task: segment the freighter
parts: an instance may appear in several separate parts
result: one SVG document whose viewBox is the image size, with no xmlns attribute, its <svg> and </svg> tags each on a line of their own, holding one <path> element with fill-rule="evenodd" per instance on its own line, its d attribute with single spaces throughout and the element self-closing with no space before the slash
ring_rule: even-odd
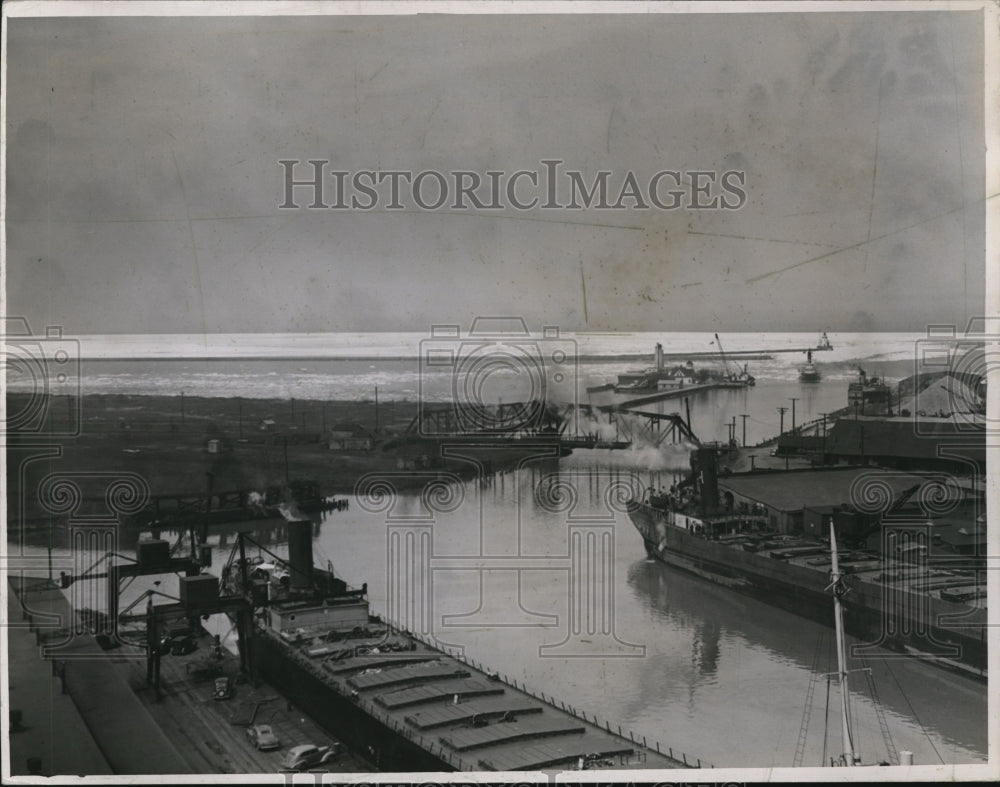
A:
<svg viewBox="0 0 1000 787">
<path fill-rule="evenodd" d="M 620 728 L 607 719 L 599 719 L 461 655 L 435 646 L 432 639 L 393 626 L 370 613 L 366 585 L 354 591 L 330 571 L 312 566 L 312 524 L 306 520 L 288 523 L 288 560 L 279 559 L 242 533 L 220 582 L 224 593 L 248 599 L 256 622 L 249 634 L 251 668 L 353 749 L 370 759 L 378 770 L 425 771 L 506 771 L 699 768 L 709 764 Z M 247 557 L 248 546 L 256 546 L 269 557 Z"/>
<path fill-rule="evenodd" d="M 716 448 L 704 447 L 691 452 L 692 473 L 664 494 L 649 490 L 644 501 L 630 501 L 627 512 L 643 539 L 648 556 L 713 582 L 829 625 L 829 592 L 831 557 L 829 538 L 777 532 L 771 517 L 760 507 L 734 502 L 730 494 L 720 499 Z M 969 560 L 932 552 L 934 545 L 930 524 L 913 525 L 912 520 L 900 523 L 895 538 L 889 537 L 892 555 L 859 547 L 841 556 L 848 591 L 843 600 L 846 630 L 866 642 L 916 656 L 979 677 L 986 677 L 986 622 L 985 589 L 979 572 Z M 845 509 L 837 533 L 847 541 L 861 530 L 871 532 L 872 523 Z M 885 537 L 895 525 L 892 517 L 884 517 L 874 525 Z"/>
</svg>

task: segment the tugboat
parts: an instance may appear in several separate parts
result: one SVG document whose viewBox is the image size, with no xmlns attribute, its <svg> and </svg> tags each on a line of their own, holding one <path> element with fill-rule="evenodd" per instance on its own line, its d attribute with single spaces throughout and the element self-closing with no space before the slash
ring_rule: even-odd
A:
<svg viewBox="0 0 1000 787">
<path fill-rule="evenodd" d="M 812 350 L 807 350 L 807 363 L 799 368 L 799 380 L 802 382 L 818 382 L 821 377 L 820 372 L 812 360 Z"/>
<path fill-rule="evenodd" d="M 742 368 L 737 371 L 729 373 L 724 380 L 724 387 L 751 387 L 755 386 L 755 379 L 748 371 L 748 365 L 744 364 Z"/>
</svg>

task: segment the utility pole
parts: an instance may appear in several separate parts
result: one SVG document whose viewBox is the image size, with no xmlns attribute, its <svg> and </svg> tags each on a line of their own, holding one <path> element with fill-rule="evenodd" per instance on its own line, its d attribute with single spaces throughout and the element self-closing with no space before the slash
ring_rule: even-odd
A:
<svg viewBox="0 0 1000 787">
<path fill-rule="evenodd" d="M 797 397 L 789 397 L 792 403 L 791 414 L 792 422 L 791 431 L 795 432 L 796 427 L 796 423 L 795 414 L 796 413 L 795 404 L 798 399 Z"/>
<path fill-rule="evenodd" d="M 242 440 L 243 437 L 243 401 L 240 397 L 238 404 L 239 435 Z"/>
<path fill-rule="evenodd" d="M 822 428 L 822 461 L 824 465 L 827 460 L 826 449 L 827 451 L 827 417 L 830 413 L 819 413 L 823 417 Z"/>
<path fill-rule="evenodd" d="M 742 443 L 743 447 L 746 447 L 746 422 L 749 415 L 744 413 L 739 415 L 742 420 Z"/>
<path fill-rule="evenodd" d="M 783 428 L 784 420 L 784 415 L 788 408 L 786 407 L 780 406 L 776 409 L 780 412 L 780 422 L 779 435 L 784 434 L 784 426 Z"/>
</svg>

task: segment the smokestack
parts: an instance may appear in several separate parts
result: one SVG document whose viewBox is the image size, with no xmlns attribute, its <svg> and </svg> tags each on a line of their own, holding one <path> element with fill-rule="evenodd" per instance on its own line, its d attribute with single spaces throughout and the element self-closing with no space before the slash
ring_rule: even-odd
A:
<svg viewBox="0 0 1000 787">
<path fill-rule="evenodd" d="M 717 477 L 717 460 L 714 448 L 698 448 L 695 453 L 699 485 L 701 494 L 700 505 L 702 515 L 707 516 L 717 512 L 719 495 Z"/>
<path fill-rule="evenodd" d="M 661 343 L 657 343 L 655 347 L 655 365 L 657 371 L 662 371 L 664 367 L 663 348 Z"/>
<path fill-rule="evenodd" d="M 290 583 L 292 589 L 306 590 L 312 587 L 313 554 L 312 545 L 312 523 L 308 520 L 289 521 L 287 527 L 289 546 Z"/>
</svg>

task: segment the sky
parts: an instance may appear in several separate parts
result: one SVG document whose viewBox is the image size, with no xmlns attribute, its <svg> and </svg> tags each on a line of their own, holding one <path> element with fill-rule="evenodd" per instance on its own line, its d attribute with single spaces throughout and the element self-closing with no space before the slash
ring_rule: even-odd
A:
<svg viewBox="0 0 1000 787">
<path fill-rule="evenodd" d="M 551 324 L 575 331 L 918 331 L 930 323 L 964 324 L 984 309 L 983 21 L 978 12 L 677 14 L 8 19 L 6 119 L 7 159 L 6 313 L 27 317 L 36 333 L 55 323 L 71 334 L 420 331 L 439 323 L 469 324 L 476 315 L 519 315 L 533 328 Z M 612 202 L 629 171 L 644 188 L 657 171 L 742 172 L 746 203 L 734 210 L 636 208 L 542 209 L 390 209 L 384 188 L 374 210 L 312 208 L 305 189 L 296 190 L 297 209 L 283 209 L 285 160 L 302 161 L 295 177 L 306 178 L 309 158 L 327 161 L 329 171 L 473 171 L 544 171 L 542 160 L 558 159 L 588 182 L 608 170 Z"/>
</svg>

